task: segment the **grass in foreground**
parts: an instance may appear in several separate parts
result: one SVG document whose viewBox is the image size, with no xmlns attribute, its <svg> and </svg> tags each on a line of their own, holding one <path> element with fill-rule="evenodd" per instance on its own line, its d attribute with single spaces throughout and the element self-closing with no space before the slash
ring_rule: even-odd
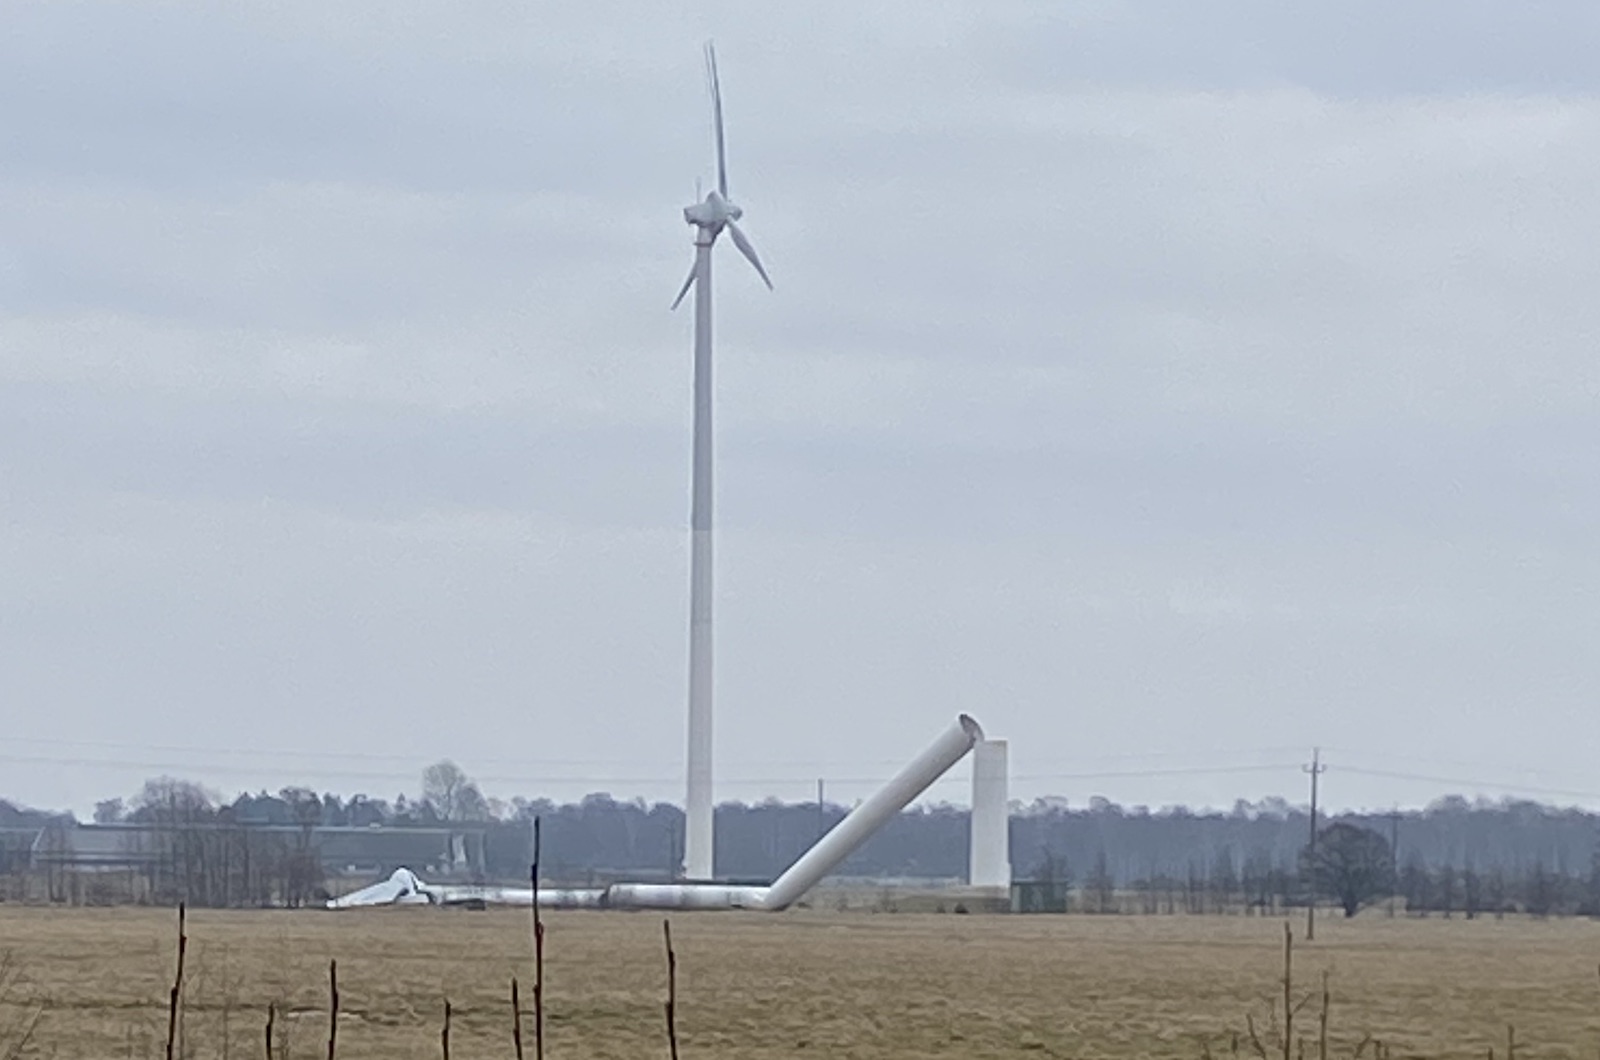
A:
<svg viewBox="0 0 1600 1060">
<path fill-rule="evenodd" d="M 918 1057 L 1184 1057 L 1257 1055 L 1246 1028 L 1253 1022 L 1269 1055 L 1282 1055 L 1272 1034 L 1282 1018 L 1282 921 L 1239 918 L 901 916 L 807 912 L 780 916 L 709 914 L 674 917 L 673 938 L 678 958 L 677 1036 L 684 1059 L 824 1056 L 884 1060 Z M 187 1057 L 261 1057 L 269 1005 L 274 1006 L 276 1056 L 326 1056 L 329 961 L 338 960 L 338 1055 L 349 1060 L 439 1057 L 446 999 L 451 1005 L 451 1048 L 455 1057 L 513 1056 L 512 977 L 533 981 L 527 912 L 405 909 L 345 913 L 190 911 L 181 1040 Z M 1316 1057 L 1322 972 L 1330 981 L 1329 1056 L 1375 1055 L 1369 1037 L 1384 1041 L 1393 1057 L 1504 1057 L 1508 1025 L 1515 1025 L 1518 1057 L 1593 1056 L 1600 1052 L 1600 926 L 1589 922 L 1388 920 L 1320 923 L 1315 944 L 1295 943 L 1295 999 L 1316 995 L 1295 1017 L 1309 1056 Z M 0 1031 L 39 1012 L 25 1056 L 163 1057 L 174 959 L 175 916 L 169 910 L 0 908 L 0 951 L 9 951 L 17 977 L 0 1006 Z M 547 917 L 546 1055 L 553 1059 L 666 1057 L 666 971 L 659 916 L 569 913 Z"/>
</svg>

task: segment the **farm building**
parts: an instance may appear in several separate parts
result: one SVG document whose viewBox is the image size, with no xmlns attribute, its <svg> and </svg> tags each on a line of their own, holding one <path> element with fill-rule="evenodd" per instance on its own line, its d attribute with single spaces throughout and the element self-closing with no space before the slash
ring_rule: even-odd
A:
<svg viewBox="0 0 1600 1060">
<path fill-rule="evenodd" d="M 312 851 L 325 874 L 332 876 L 384 874 L 402 865 L 438 875 L 470 877 L 481 874 L 484 846 L 482 829 L 318 826 L 307 829 L 284 825 L 178 826 L 131 824 L 85 824 L 70 821 L 37 831 L 29 848 L 33 868 L 53 867 L 83 872 L 136 870 L 170 857 L 173 842 L 202 835 L 253 839 L 292 850 Z"/>
<path fill-rule="evenodd" d="M 83 824 L 66 819 L 20 834 L 0 836 L 0 898 L 102 903 L 185 900 L 198 905 L 299 905 L 316 901 L 331 879 L 372 879 L 404 865 L 437 879 L 471 881 L 483 878 L 484 830 L 473 827 L 347 827 L 200 822 L 192 824 Z"/>
</svg>

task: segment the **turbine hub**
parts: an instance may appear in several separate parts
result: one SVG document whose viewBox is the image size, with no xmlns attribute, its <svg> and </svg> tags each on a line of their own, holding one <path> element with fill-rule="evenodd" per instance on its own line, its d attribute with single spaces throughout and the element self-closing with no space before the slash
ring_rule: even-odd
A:
<svg viewBox="0 0 1600 1060">
<path fill-rule="evenodd" d="M 684 209 L 684 217 L 688 224 L 704 228 L 719 229 L 730 221 L 737 221 L 742 217 L 743 211 L 738 205 L 722 197 L 716 190 L 712 190 L 704 200 Z"/>
</svg>

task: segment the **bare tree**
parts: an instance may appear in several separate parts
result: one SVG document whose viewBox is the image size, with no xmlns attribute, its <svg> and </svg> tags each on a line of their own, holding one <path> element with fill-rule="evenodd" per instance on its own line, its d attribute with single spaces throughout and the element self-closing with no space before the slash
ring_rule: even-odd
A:
<svg viewBox="0 0 1600 1060">
<path fill-rule="evenodd" d="M 484 819 L 487 815 L 487 802 L 476 785 L 457 764 L 449 760 L 443 760 L 427 767 L 423 775 L 423 801 L 431 807 L 440 820 L 447 822 Z"/>
<path fill-rule="evenodd" d="M 164 776 L 146 781 L 134 801 L 128 819 L 151 826 L 151 841 L 155 860 L 152 870 L 151 888 L 153 897 L 164 904 L 175 900 L 194 901 L 203 891 L 205 867 L 200 827 L 210 822 L 215 812 L 215 797 L 198 783 Z"/>
<path fill-rule="evenodd" d="M 1353 917 L 1363 905 L 1386 893 L 1393 876 L 1393 859 L 1388 840 L 1377 832 L 1341 822 L 1320 831 L 1314 855 L 1308 845 L 1303 857 L 1316 882 L 1318 892 L 1335 897 L 1347 917 Z"/>
<path fill-rule="evenodd" d="M 285 867 L 285 898 L 289 905 L 297 907 L 309 900 L 322 882 L 322 865 L 313 841 L 314 830 L 321 821 L 323 805 L 317 793 L 308 788 L 291 787 L 280 790 L 279 798 L 288 805 L 299 827 L 293 850 L 287 854 Z"/>
<path fill-rule="evenodd" d="M 1224 845 L 1215 855 L 1211 864 L 1208 885 L 1212 894 L 1213 911 L 1224 913 L 1233 912 L 1236 896 L 1240 888 L 1239 874 L 1235 866 L 1232 850 Z"/>
<path fill-rule="evenodd" d="M 1093 869 L 1085 883 L 1085 890 L 1093 896 L 1094 912 L 1102 914 L 1115 912 L 1116 890 L 1116 882 L 1110 870 L 1105 849 L 1102 847 L 1098 850 Z"/>
</svg>

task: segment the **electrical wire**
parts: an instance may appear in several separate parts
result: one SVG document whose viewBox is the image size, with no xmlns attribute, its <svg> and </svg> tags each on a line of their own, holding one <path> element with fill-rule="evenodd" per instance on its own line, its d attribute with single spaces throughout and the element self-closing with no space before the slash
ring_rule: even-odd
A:
<svg viewBox="0 0 1600 1060">
<path fill-rule="evenodd" d="M 239 775 L 257 775 L 263 772 L 281 772 L 284 776 L 306 779 L 314 776 L 345 781 L 362 780 L 413 781 L 418 772 L 330 769 L 276 769 L 272 767 L 217 764 L 204 766 L 167 761 L 10 754 L 0 753 L 0 762 L 118 770 L 193 771 Z M 1223 775 L 1256 772 L 1282 772 L 1299 768 L 1294 764 L 1279 763 L 1135 770 L 1023 774 L 1012 776 L 1013 782 L 1132 779 L 1168 776 Z M 623 784 L 656 785 L 682 783 L 684 775 L 660 776 L 620 775 L 616 776 L 544 774 L 513 776 L 474 773 L 473 778 L 478 784 Z M 719 785 L 748 787 L 811 784 L 818 778 L 807 776 L 733 777 L 717 779 Z M 838 785 L 880 784 L 888 778 L 887 774 L 867 777 L 822 777 L 827 783 Z"/>
<path fill-rule="evenodd" d="M 268 774 L 292 782 L 318 781 L 347 787 L 365 782 L 403 786 L 417 782 L 421 767 L 401 769 L 347 768 L 334 764 L 339 761 L 417 763 L 417 757 L 396 753 L 228 749 L 154 744 L 142 745 L 97 741 L 10 738 L 7 742 L 45 746 L 144 750 L 178 756 L 205 755 L 209 762 L 162 758 L 0 753 L 0 763 L 102 771 L 144 771 L 152 774 L 247 777 L 254 780 Z M 565 772 L 560 767 L 615 766 L 620 762 L 565 759 L 496 759 L 482 761 L 512 770 L 471 774 L 480 786 L 510 789 L 584 787 L 592 791 L 613 787 L 661 787 L 683 783 L 683 773 Z M 1600 803 L 1600 792 L 1547 784 L 1495 781 L 1472 777 L 1372 768 L 1340 761 L 1341 756 L 1428 760 L 1391 753 L 1328 748 L 1335 756 L 1329 767 L 1331 773 L 1455 789 L 1459 793 L 1487 791 Z M 1278 761 L 1102 770 L 1031 771 L 1012 774 L 1011 782 L 1028 784 L 1299 773 L 1301 762 Z M 866 776 L 832 776 L 813 762 L 813 768 L 803 775 L 738 775 L 717 778 L 719 788 L 771 791 L 811 786 L 819 777 L 834 788 L 883 784 L 892 771 Z M 262 757 L 262 763 L 216 761 L 225 755 Z M 1170 757 L 1178 752 L 1150 752 L 1121 759 Z M 939 787 L 964 782 L 964 778 L 947 776 L 936 782 Z M 317 762 L 314 766 L 289 763 L 296 758 Z"/>
<path fill-rule="evenodd" d="M 1435 776 L 1346 766 L 1340 766 L 1339 772 L 1381 779 L 1397 780 L 1447 786 L 1455 786 L 1551 797 L 1577 799 L 1600 802 L 1600 793 L 1520 784 L 1503 784 L 1481 780 Z"/>
<path fill-rule="evenodd" d="M 78 748 L 201 756 L 208 760 L 220 757 L 266 758 L 275 762 L 303 759 L 339 761 L 381 761 L 415 763 L 422 757 L 414 753 L 355 750 L 349 752 L 299 749 L 274 749 L 208 746 L 189 744 L 146 744 L 130 742 L 12 736 L 6 738 L 6 743 L 48 747 Z M 491 757 L 473 759 L 474 766 L 542 768 L 552 766 L 617 766 L 642 761 L 635 759 L 514 758 Z M 1080 756 L 1079 761 L 1098 762 L 1116 762 L 1166 758 L 1195 754 L 1193 749 L 1159 750 Z M 766 766 L 790 766 L 812 770 L 826 766 L 814 760 L 745 760 L 751 764 Z M 1232 754 L 1255 755 L 1275 755 L 1300 752 L 1300 747 L 1230 748 Z M 855 759 L 856 765 L 902 765 L 903 759 Z M 1112 776 L 1121 774 L 1064 774 L 1040 774 L 1041 779 Z M 1147 775 L 1134 770 L 1127 775 Z"/>
</svg>

